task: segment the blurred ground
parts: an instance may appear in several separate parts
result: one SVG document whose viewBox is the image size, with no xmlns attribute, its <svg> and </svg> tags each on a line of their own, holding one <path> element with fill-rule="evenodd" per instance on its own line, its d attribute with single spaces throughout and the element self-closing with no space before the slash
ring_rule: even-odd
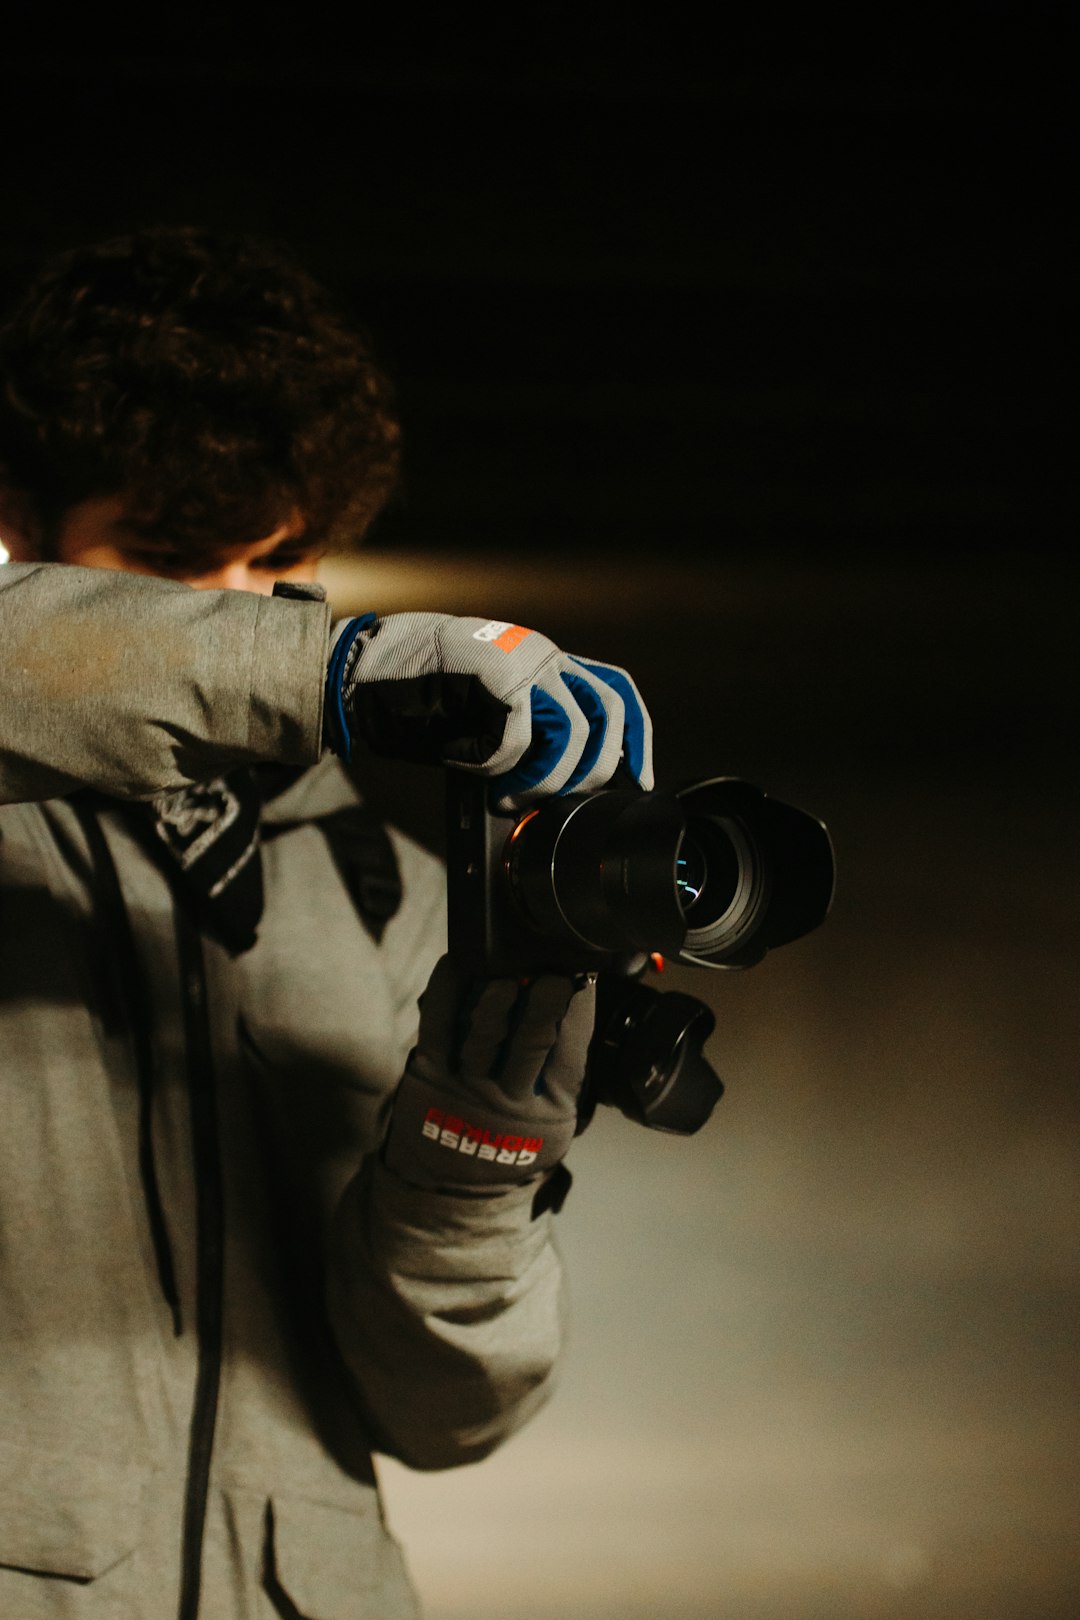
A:
<svg viewBox="0 0 1080 1620">
<path fill-rule="evenodd" d="M 1074 575 L 1016 561 L 986 569 L 880 567 L 816 572 L 630 565 L 614 579 L 577 570 L 373 556 L 327 570 L 336 604 L 459 608 L 540 623 L 571 647 L 632 665 L 655 716 L 661 785 L 714 773 L 742 774 L 824 817 L 836 840 L 840 886 L 829 923 L 746 974 L 679 973 L 665 981 L 711 1001 L 719 1024 L 709 1052 L 729 1087 L 711 1123 L 692 1141 L 661 1138 L 605 1113 L 573 1149 L 574 1191 L 558 1223 L 572 1298 L 569 1345 L 559 1393 L 531 1428 L 478 1468 L 425 1478 L 383 1465 L 389 1511 L 433 1620 L 549 1620 L 1072 1620 L 1080 1591 L 1077 1338 L 1080 1325 L 1077 958 Z M 426 775 L 380 768 L 380 800 L 434 844 L 441 828 Z"/>
</svg>

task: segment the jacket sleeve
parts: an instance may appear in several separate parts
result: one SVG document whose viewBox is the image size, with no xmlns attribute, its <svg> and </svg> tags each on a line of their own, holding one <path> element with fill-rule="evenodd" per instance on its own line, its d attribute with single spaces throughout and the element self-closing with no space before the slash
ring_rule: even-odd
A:
<svg viewBox="0 0 1080 1620">
<path fill-rule="evenodd" d="M 415 1189 L 372 1158 L 348 1188 L 337 1211 L 329 1289 L 329 1313 L 339 1347 L 361 1391 L 375 1447 L 418 1469 L 437 1469 L 480 1460 L 529 1419 L 545 1400 L 561 1340 L 561 1268 L 552 1243 L 549 1213 L 533 1214 L 535 1185 L 488 1197 L 454 1197 Z"/>
<path fill-rule="evenodd" d="M 536 1185 L 490 1197 L 456 1197 L 420 1190 L 402 1181 L 372 1156 L 346 1188 L 335 1212 L 328 1240 L 328 1309 L 335 1340 L 353 1379 L 374 1446 L 417 1469 L 435 1469 L 471 1462 L 486 1455 L 531 1417 L 546 1399 L 562 1336 L 561 1267 L 553 1244 L 551 1214 L 532 1215 Z M 397 1010 L 395 1040 L 399 1072 L 416 1038 L 419 996 L 446 943 L 445 876 L 440 862 L 394 833 L 407 901 L 386 934 L 387 970 Z"/>
<path fill-rule="evenodd" d="M 0 802 L 43 800 L 89 785 L 118 798 L 139 798 L 209 778 L 241 763 L 263 761 L 308 765 L 319 758 L 330 609 L 326 604 L 229 590 L 200 591 L 154 577 L 56 564 L 0 565 Z"/>
</svg>

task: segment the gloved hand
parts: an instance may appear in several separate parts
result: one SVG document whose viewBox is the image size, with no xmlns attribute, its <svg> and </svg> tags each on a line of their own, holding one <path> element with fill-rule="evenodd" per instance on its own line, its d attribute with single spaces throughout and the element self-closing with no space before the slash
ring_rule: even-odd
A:
<svg viewBox="0 0 1080 1620">
<path fill-rule="evenodd" d="M 365 614 L 339 625 L 329 661 L 325 711 L 327 744 L 348 761 L 354 739 L 361 736 L 375 752 L 410 760 L 455 766 L 495 779 L 500 808 L 510 811 L 548 794 L 593 791 L 607 784 L 623 758 L 634 779 L 646 790 L 653 786 L 651 721 L 630 676 L 620 669 L 562 653 L 547 637 L 517 625 L 442 614 L 413 612 L 386 616 Z"/>
<path fill-rule="evenodd" d="M 523 984 L 515 979 L 477 980 L 463 974 L 442 957 L 420 1002 L 420 1035 L 396 1095 L 383 1157 L 388 1167 L 406 1181 L 428 1189 L 500 1192 L 534 1179 L 561 1161 L 578 1129 L 578 1103 L 595 1016 L 595 983 L 548 975 Z"/>
</svg>

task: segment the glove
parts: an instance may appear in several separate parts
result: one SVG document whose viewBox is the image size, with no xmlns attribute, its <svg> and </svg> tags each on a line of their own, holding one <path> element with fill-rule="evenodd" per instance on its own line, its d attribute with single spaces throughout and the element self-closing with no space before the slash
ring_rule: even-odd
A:
<svg viewBox="0 0 1080 1620">
<path fill-rule="evenodd" d="M 537 1178 L 561 1161 L 578 1129 L 578 1103 L 595 1016 L 595 986 L 592 980 L 545 976 L 526 983 L 511 979 L 479 980 L 463 975 L 445 956 L 437 964 L 422 999 L 419 1038 L 396 1094 L 383 1156 L 388 1168 L 413 1185 L 444 1191 L 501 1192 Z"/>
<path fill-rule="evenodd" d="M 355 738 L 362 737 L 375 752 L 415 761 L 453 766 L 494 778 L 499 808 L 511 811 L 545 795 L 593 791 L 607 784 L 622 760 L 642 788 L 652 788 L 652 723 L 633 682 L 624 670 L 564 654 L 545 636 L 517 625 L 432 613 L 402 613 L 381 618 L 371 613 L 343 622 L 330 655 L 325 711 L 327 745 L 348 761 Z"/>
</svg>

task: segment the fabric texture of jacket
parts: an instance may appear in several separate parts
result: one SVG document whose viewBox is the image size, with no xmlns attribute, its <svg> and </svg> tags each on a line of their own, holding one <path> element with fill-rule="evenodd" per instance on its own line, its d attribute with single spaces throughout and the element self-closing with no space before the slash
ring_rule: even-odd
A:
<svg viewBox="0 0 1080 1620">
<path fill-rule="evenodd" d="M 444 885 L 440 863 L 398 832 L 389 834 L 403 893 L 392 917 L 372 923 L 342 881 L 333 830 L 363 825 L 358 792 L 334 758 L 319 755 L 329 608 L 66 566 L 6 565 L 0 578 L 0 1620 L 271 1620 L 401 1620 L 418 1612 L 398 1548 L 384 1527 L 371 1452 L 380 1449 L 422 1469 L 482 1458 L 540 1405 L 559 1341 L 558 1269 L 546 1213 L 533 1217 L 533 1190 L 474 1200 L 418 1191 L 394 1179 L 375 1157 L 390 1099 L 416 1032 L 416 1001 L 445 942 Z M 302 768 L 262 812 L 265 907 L 255 947 L 237 957 L 198 931 L 130 801 L 266 760 Z"/>
</svg>

